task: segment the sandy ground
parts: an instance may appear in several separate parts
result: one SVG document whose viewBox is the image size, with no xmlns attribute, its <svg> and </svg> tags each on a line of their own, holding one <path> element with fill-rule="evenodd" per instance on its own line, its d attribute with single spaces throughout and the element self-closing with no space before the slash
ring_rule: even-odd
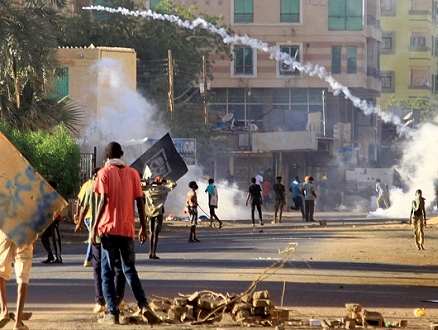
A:
<svg viewBox="0 0 438 330">
<path fill-rule="evenodd" d="M 347 270 L 344 276 L 338 279 L 340 291 L 350 283 L 357 285 L 392 286 L 394 283 L 405 286 L 407 290 L 430 292 L 424 299 L 438 298 L 438 275 L 432 270 L 436 269 L 438 253 L 438 248 L 435 248 L 438 237 L 438 218 L 429 219 L 426 234 L 425 251 L 419 251 L 415 248 L 410 225 L 399 220 L 390 220 L 376 224 L 366 224 L 362 225 L 334 222 L 323 228 L 327 232 L 332 231 L 338 234 L 345 235 L 346 239 L 327 242 L 313 254 L 312 261 L 327 262 L 357 262 L 373 264 L 385 264 L 388 268 L 388 274 L 383 273 L 375 274 L 372 270 L 352 279 Z M 61 306 L 58 312 L 39 310 L 27 323 L 30 329 L 60 330 L 81 329 L 103 330 L 109 327 L 97 324 L 95 315 L 89 312 L 89 305 L 70 308 Z M 324 307 L 317 306 L 302 308 L 297 308 L 293 306 L 283 306 L 291 311 L 291 320 L 285 321 L 283 325 L 285 329 L 310 329 L 309 318 L 337 320 L 346 316 L 345 308 L 341 303 L 328 307 L 327 300 L 331 299 L 329 291 L 324 292 L 324 281 L 334 283 L 333 279 L 328 276 L 324 279 L 308 279 L 304 281 L 313 282 L 318 291 L 308 293 L 315 296 L 316 300 L 324 301 Z M 401 300 L 398 305 L 391 304 L 385 305 L 385 301 L 377 302 L 370 301 L 370 306 L 362 306 L 368 307 L 383 314 L 387 322 L 394 323 L 401 320 L 407 320 L 408 325 L 407 329 L 429 329 L 432 322 L 438 322 L 438 304 L 418 302 L 418 307 L 425 309 L 426 317 L 415 317 L 412 305 L 405 304 Z M 179 325 L 143 325 L 127 325 L 113 326 L 109 328 L 138 329 L 146 327 L 164 329 L 243 329 L 248 327 L 227 327 L 215 325 L 193 326 L 189 324 Z M 429 271 L 416 277 L 401 275 L 395 279 L 391 272 L 391 267 L 406 267 L 410 269 L 420 267 L 424 270 L 430 267 Z M 164 235 L 171 235 L 182 231 L 187 231 L 185 222 L 165 222 Z M 63 225 L 63 241 L 78 242 L 84 238 L 70 233 L 74 224 Z M 322 230 L 318 223 L 308 227 L 303 223 L 296 223 L 296 230 L 307 232 Z M 226 231 L 235 228 L 248 226 L 248 222 L 228 222 L 222 229 Z M 345 302 L 356 303 L 354 293 L 349 296 L 347 292 Z M 4 329 L 12 328 L 11 322 Z M 289 221 L 287 215 L 283 222 Z M 332 215 L 332 219 L 336 219 L 336 215 Z M 391 293 L 396 296 L 398 292 Z"/>
</svg>

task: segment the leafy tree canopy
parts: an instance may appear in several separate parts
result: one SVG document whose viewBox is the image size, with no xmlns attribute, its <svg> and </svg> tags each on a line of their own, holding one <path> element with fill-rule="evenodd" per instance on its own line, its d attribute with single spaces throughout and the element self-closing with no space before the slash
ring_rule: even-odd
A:
<svg viewBox="0 0 438 330">
<path fill-rule="evenodd" d="M 79 190 L 78 189 L 80 182 L 79 174 L 80 152 L 78 144 L 74 141 L 64 125 L 57 126 L 52 132 L 39 130 L 17 130 L 4 121 L 0 123 L 0 130 L 22 154 L 37 171 L 48 181 L 54 181 L 58 183 L 57 191 L 66 199 Z"/>
<path fill-rule="evenodd" d="M 433 120 L 437 116 L 438 112 L 438 99 L 436 96 L 432 98 L 423 98 L 419 97 L 415 98 L 397 101 L 394 95 L 388 103 L 391 106 L 398 106 L 420 110 L 420 122 L 425 122 Z"/>
<path fill-rule="evenodd" d="M 47 1 L 41 0 L 33 0 L 21 2 L 10 0 L 0 0 L 0 118 L 8 122 L 14 127 L 21 129 L 45 129 L 50 128 L 67 119 L 72 121 L 66 123 L 71 132 L 75 132 L 75 125 L 81 125 L 81 110 L 67 99 L 60 101 L 49 97 L 52 85 L 51 81 L 58 63 L 56 59 L 57 37 L 57 32 L 61 17 L 58 12 L 66 3 L 62 0 Z"/>
</svg>

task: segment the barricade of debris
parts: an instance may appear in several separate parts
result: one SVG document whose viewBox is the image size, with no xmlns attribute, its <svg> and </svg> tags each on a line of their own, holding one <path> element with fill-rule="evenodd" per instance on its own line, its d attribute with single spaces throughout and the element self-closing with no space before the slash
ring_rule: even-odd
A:
<svg viewBox="0 0 438 330">
<path fill-rule="evenodd" d="M 173 299 L 161 298 L 155 298 L 150 303 L 150 307 L 162 322 L 171 324 L 187 322 L 193 325 L 202 324 L 239 325 L 259 325 L 270 326 L 277 325 L 277 322 L 272 322 L 278 319 L 277 311 L 274 304 L 270 299 L 270 295 L 268 291 L 258 291 L 251 294 L 232 295 L 228 294 L 225 295 L 209 291 L 202 291 L 187 295 L 181 295 Z M 142 316 L 134 313 L 130 317 L 129 321 L 123 323 L 138 323 L 144 321 Z"/>
<path fill-rule="evenodd" d="M 247 294 L 234 295 L 228 294 L 225 295 L 209 291 L 204 291 L 196 292 L 190 295 L 181 295 L 173 299 L 163 298 L 155 298 L 150 303 L 151 308 L 159 319 L 161 323 L 175 324 L 180 323 L 190 323 L 191 325 L 212 324 L 217 324 L 223 326 L 239 325 L 248 326 L 276 326 L 281 324 L 283 319 L 288 319 L 289 315 L 288 311 L 277 310 L 274 303 L 270 299 L 270 293 L 266 290 Z M 138 311 L 134 312 L 128 307 L 123 313 L 120 322 L 123 324 L 138 324 L 148 322 Z"/>
<path fill-rule="evenodd" d="M 150 306 L 158 318 L 160 323 L 177 324 L 190 323 L 191 325 L 212 324 L 220 326 L 259 326 L 274 327 L 281 330 L 286 326 L 308 326 L 312 328 L 333 329 L 359 329 L 384 327 L 388 328 L 407 328 L 407 320 L 400 320 L 393 322 L 385 322 L 381 313 L 362 309 L 361 305 L 354 303 L 349 303 L 345 305 L 347 313 L 345 317 L 335 320 L 321 320 L 313 317 L 308 320 L 294 319 L 290 310 L 276 308 L 271 299 L 268 290 L 254 292 L 250 294 L 246 293 L 238 295 L 224 295 L 210 291 L 204 291 L 196 292 L 190 295 L 181 295 L 173 299 L 163 298 L 155 298 L 150 302 Z M 125 312 L 124 324 L 140 324 L 148 321 L 138 312 L 132 314 Z"/>
</svg>

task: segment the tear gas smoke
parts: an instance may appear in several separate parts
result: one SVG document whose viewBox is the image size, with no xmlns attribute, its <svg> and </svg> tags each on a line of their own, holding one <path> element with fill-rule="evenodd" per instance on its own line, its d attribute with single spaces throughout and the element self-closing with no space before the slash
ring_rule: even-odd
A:
<svg viewBox="0 0 438 330">
<path fill-rule="evenodd" d="M 131 154 L 126 146 L 138 144 L 138 141 L 143 141 L 145 137 L 150 137 L 161 136 L 167 133 L 168 129 L 160 122 L 157 109 L 134 90 L 130 89 L 123 72 L 123 65 L 112 59 L 105 58 L 99 61 L 91 67 L 91 74 L 99 76 L 99 85 L 94 87 L 91 92 L 97 95 L 105 95 L 101 102 L 100 113 L 91 118 L 86 128 L 81 142 L 82 145 L 81 150 L 91 150 L 93 146 L 97 146 L 99 154 L 98 159 L 104 160 L 104 150 L 107 144 L 112 141 L 117 141 L 124 147 L 125 151 L 124 159 L 130 165 L 138 156 Z M 102 93 L 98 93 L 98 89 L 103 89 Z M 98 162 L 99 166 L 103 163 Z"/>
<path fill-rule="evenodd" d="M 91 74 L 99 74 L 99 81 L 105 82 L 90 91 L 98 95 L 105 95 L 101 109 L 101 113 L 90 119 L 82 139 L 79 142 L 83 151 L 90 151 L 97 146 L 98 154 L 97 166 L 102 166 L 104 159 L 104 151 L 107 144 L 112 141 L 120 142 L 124 151 L 123 158 L 128 165 L 135 161 L 148 148 L 142 149 L 142 145 L 150 138 L 160 138 L 170 130 L 163 124 L 155 106 L 150 103 L 139 94 L 129 88 L 120 63 L 111 59 L 102 59 L 91 67 Z M 189 190 L 188 185 L 189 181 L 198 181 L 198 195 L 199 203 L 205 212 L 209 212 L 207 195 L 204 191 L 208 183 L 203 177 L 202 170 L 197 166 L 188 166 L 189 172 L 178 181 L 176 189 L 170 193 L 166 205 L 166 215 L 172 213 L 179 217 L 184 216 L 182 212 L 186 203 L 186 195 Z M 216 213 L 222 220 L 232 220 L 245 219 L 249 218 L 249 212 L 244 203 L 246 195 L 235 187 L 231 187 L 227 184 L 218 182 L 217 185 L 219 193 L 219 205 Z M 100 94 L 99 89 L 105 89 Z"/>
</svg>

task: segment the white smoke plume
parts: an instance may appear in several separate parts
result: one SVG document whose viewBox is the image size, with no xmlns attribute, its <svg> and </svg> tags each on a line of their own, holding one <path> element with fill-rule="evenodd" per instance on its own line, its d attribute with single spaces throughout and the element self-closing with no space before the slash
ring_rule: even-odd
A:
<svg viewBox="0 0 438 330">
<path fill-rule="evenodd" d="M 338 95 L 341 93 L 354 104 L 354 106 L 362 110 L 365 114 L 369 115 L 374 113 L 385 122 L 390 122 L 395 125 L 399 134 L 403 134 L 407 136 L 411 136 L 411 131 L 410 127 L 404 125 L 399 117 L 392 114 L 370 104 L 366 101 L 354 96 L 348 88 L 344 86 L 331 76 L 323 66 L 315 65 L 311 63 L 307 63 L 303 65 L 288 54 L 282 52 L 279 46 L 270 46 L 266 43 L 246 35 L 242 36 L 238 35 L 229 35 L 224 28 L 219 28 L 201 18 L 198 18 L 192 21 L 180 19 L 178 16 L 173 15 L 156 13 L 151 10 L 143 11 L 133 11 L 123 8 L 112 8 L 99 6 L 94 6 L 82 7 L 86 10 L 90 10 L 105 11 L 111 13 L 119 13 L 126 16 L 149 18 L 156 20 L 168 21 L 182 28 L 193 29 L 199 27 L 221 36 L 225 44 L 248 46 L 270 54 L 270 58 L 288 64 L 302 72 L 311 76 L 316 76 L 325 81 L 332 87 L 334 95 Z"/>
<path fill-rule="evenodd" d="M 128 165 L 132 164 L 150 145 L 142 146 L 148 139 L 159 139 L 166 134 L 169 130 L 163 123 L 156 107 L 130 88 L 119 62 L 111 59 L 103 59 L 93 65 L 91 69 L 91 74 L 99 74 L 99 80 L 106 83 L 95 87 L 89 92 L 99 95 L 105 95 L 106 99 L 104 105 L 100 108 L 101 114 L 89 120 L 88 124 L 85 128 L 85 133 L 79 142 L 83 152 L 92 152 L 93 147 L 97 147 L 98 154 L 97 159 L 97 167 L 102 167 L 104 159 L 104 151 L 107 144 L 112 141 L 120 142 L 124 151 L 123 158 Z M 203 177 L 202 169 L 197 166 L 189 166 L 189 172 L 178 181 L 175 191 L 171 192 L 165 207 L 166 215 L 174 214 L 178 217 L 184 217 L 183 210 L 185 205 L 186 195 L 189 190 L 188 185 L 189 181 L 197 181 L 199 186 L 198 197 L 201 208 L 199 215 L 209 212 L 207 195 L 204 191 L 207 185 L 208 178 Z M 224 182 L 218 182 L 217 185 L 219 193 L 219 206 L 216 212 L 219 217 L 224 220 L 236 220 L 249 218 L 249 209 L 245 210 L 245 194 L 236 187 L 231 186 Z M 98 92 L 100 88 L 105 89 L 102 93 Z"/>
</svg>

